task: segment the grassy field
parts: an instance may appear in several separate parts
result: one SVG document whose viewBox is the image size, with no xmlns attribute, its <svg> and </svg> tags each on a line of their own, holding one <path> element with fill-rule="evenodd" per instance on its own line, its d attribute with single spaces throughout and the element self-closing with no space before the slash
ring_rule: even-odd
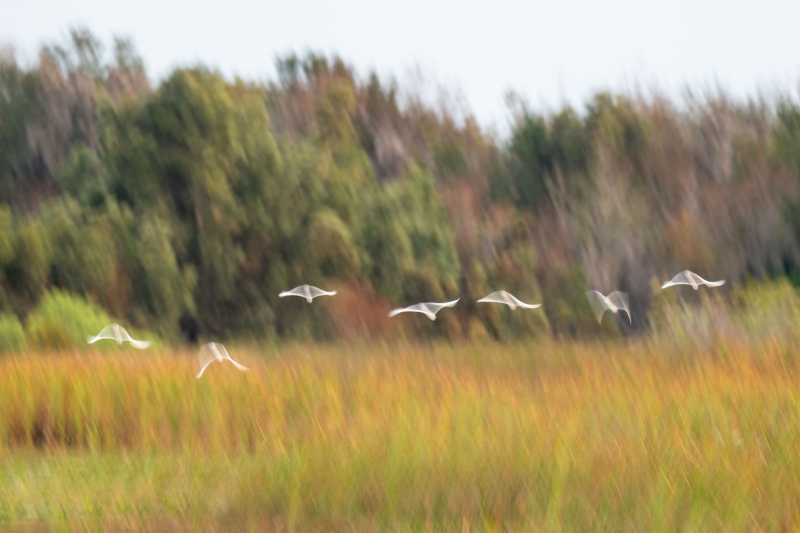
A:
<svg viewBox="0 0 800 533">
<path fill-rule="evenodd" d="M 252 368 L 245 374 L 228 364 L 211 366 L 200 381 L 193 378 L 198 369 L 195 352 L 32 353 L 0 359 L 0 524 L 106 529 L 197 530 L 395 530 L 408 531 L 587 530 L 668 531 L 677 530 L 786 530 L 800 526 L 800 372 L 797 340 L 785 340 L 752 348 L 718 345 L 712 350 L 687 345 L 542 343 L 519 345 L 290 346 L 264 349 L 228 346 L 233 357 Z"/>
</svg>

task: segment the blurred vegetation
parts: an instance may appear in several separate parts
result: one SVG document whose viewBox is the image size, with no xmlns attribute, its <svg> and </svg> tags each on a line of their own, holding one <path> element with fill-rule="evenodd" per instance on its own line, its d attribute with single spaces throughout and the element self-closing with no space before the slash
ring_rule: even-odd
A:
<svg viewBox="0 0 800 533">
<path fill-rule="evenodd" d="M 228 364 L 213 366 L 198 382 L 195 350 L 110 356 L 92 352 L 11 355 L 0 358 L 0 523 L 13 526 L 40 519 L 39 528 L 58 522 L 64 530 L 396 531 L 646 531 L 655 530 L 793 531 L 800 520 L 800 463 L 797 459 L 800 412 L 797 408 L 798 339 L 797 335 L 753 347 L 732 340 L 703 351 L 636 340 L 626 343 L 540 342 L 533 355 L 528 342 L 499 346 L 495 343 L 377 344 L 284 345 L 279 351 L 230 346 L 232 355 L 252 368 L 245 374 Z"/>
<path fill-rule="evenodd" d="M 666 342 L 673 340 L 679 343 L 689 341 L 703 349 L 724 342 L 735 342 L 741 345 L 761 346 L 767 343 L 793 337 L 800 328 L 800 296 L 786 279 L 771 283 L 760 283 L 749 281 L 731 291 L 729 298 L 724 298 L 717 293 L 677 294 L 659 296 L 654 304 L 652 313 L 653 335 L 656 340 Z"/>
<path fill-rule="evenodd" d="M 15 315 L 4 314 L 0 314 L 0 353 L 14 351 L 21 351 L 26 347 L 25 332 L 22 325 L 19 320 Z"/>
<path fill-rule="evenodd" d="M 85 345 L 88 337 L 96 335 L 114 320 L 98 306 L 65 292 L 55 290 L 44 295 L 39 304 L 27 317 L 27 333 L 32 345 L 42 349 L 59 349 Z M 133 338 L 153 341 L 153 333 L 141 332 L 131 328 L 125 328 Z M 103 348 L 117 348 L 116 344 L 105 342 L 97 346 Z"/>
<path fill-rule="evenodd" d="M 707 278 L 729 280 L 723 294 L 746 278 L 800 280 L 800 220 L 797 201 L 800 178 L 800 109 L 792 99 L 734 101 L 723 94 L 689 97 L 681 107 L 659 96 L 596 94 L 583 109 L 568 108 L 540 115 L 516 99 L 507 140 L 481 129 L 473 118 L 425 103 L 417 93 L 372 74 L 362 78 L 338 57 L 288 55 L 277 60 L 278 78 L 264 83 L 230 80 L 203 66 L 176 69 L 154 88 L 130 40 L 117 39 L 108 48 L 86 29 L 75 29 L 65 42 L 44 46 L 33 64 L 20 64 L 9 50 L 0 59 L 0 310 L 27 323 L 45 293 L 60 289 L 92 302 L 123 323 L 147 329 L 172 342 L 205 338 L 334 338 L 391 328 L 375 318 L 394 306 L 462 297 L 462 302 L 433 323 L 400 319 L 400 335 L 511 340 L 530 336 L 595 337 L 649 331 L 656 284 L 687 268 Z M 583 294 L 587 288 L 628 291 L 635 320 L 609 315 L 598 328 Z M 278 298 L 278 293 L 303 282 L 353 295 L 346 309 L 329 301 L 310 307 Z M 476 305 L 474 300 L 502 288 L 527 301 L 544 302 L 543 309 L 531 312 Z M 58 343 L 55 327 L 34 324 L 42 335 Z"/>
<path fill-rule="evenodd" d="M 797 333 L 800 320 L 800 108 L 794 99 L 733 101 L 723 94 L 691 95 L 679 105 L 657 95 L 596 94 L 583 108 L 537 113 L 511 97 L 512 127 L 506 139 L 482 129 L 469 114 L 458 115 L 372 73 L 362 78 L 338 57 L 288 55 L 277 60 L 277 79 L 261 83 L 227 79 L 203 65 L 175 70 L 153 87 L 130 40 L 116 39 L 108 48 L 86 29 L 75 29 L 66 42 L 44 46 L 33 64 L 17 62 L 11 49 L 0 54 L 0 386 L 0 523 L 42 519 L 84 529 L 219 530 L 650 530 L 656 519 L 663 529 L 788 530 L 800 520 L 795 503 L 800 495 Z M 113 321 L 124 325 L 133 336 L 163 344 L 230 339 L 231 353 L 252 371 L 221 364 L 197 381 L 196 350 L 104 356 L 116 343 L 86 344 L 86 338 Z M 607 312 L 598 326 L 583 291 L 628 291 L 634 320 Z M 461 302 L 432 322 L 422 317 L 386 318 L 393 306 L 459 298 Z M 721 289 L 658 288 L 683 268 L 726 283 Z M 533 312 L 474 302 L 499 288 L 544 307 Z M 277 293 L 304 282 L 339 292 L 312 305 Z M 253 349 L 281 339 L 344 341 L 318 346 L 287 341 L 277 350 Z"/>
</svg>

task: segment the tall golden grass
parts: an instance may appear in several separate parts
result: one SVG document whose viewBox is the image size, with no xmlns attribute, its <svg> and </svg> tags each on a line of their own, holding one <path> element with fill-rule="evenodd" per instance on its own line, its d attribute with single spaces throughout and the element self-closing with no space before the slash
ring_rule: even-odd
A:
<svg viewBox="0 0 800 533">
<path fill-rule="evenodd" d="M 265 349 L 228 346 L 233 357 L 252 368 L 245 374 L 226 364 L 213 364 L 199 381 L 195 353 L 31 353 L 0 360 L 0 522 L 36 519 L 87 522 L 111 529 L 147 526 L 157 529 L 220 527 L 242 529 L 557 530 L 787 529 L 800 523 L 800 376 L 796 340 L 773 340 L 756 347 L 719 344 L 711 350 L 688 345 L 543 343 L 528 345 L 385 345 L 293 346 Z"/>
</svg>

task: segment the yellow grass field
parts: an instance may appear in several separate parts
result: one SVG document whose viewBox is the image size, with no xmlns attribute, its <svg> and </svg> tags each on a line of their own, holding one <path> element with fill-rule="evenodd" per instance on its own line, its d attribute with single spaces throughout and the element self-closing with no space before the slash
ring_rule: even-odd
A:
<svg viewBox="0 0 800 533">
<path fill-rule="evenodd" d="M 522 345 L 478 344 L 289 346 L 264 348 L 227 346 L 233 357 L 252 369 L 244 374 L 229 364 L 213 364 L 200 381 L 194 378 L 199 366 L 194 351 L 29 353 L 0 359 L 0 523 L 91 529 L 358 531 L 556 531 L 791 530 L 800 526 L 800 371 L 797 340 L 776 340 L 756 348 L 719 345 L 710 350 L 686 345 L 556 343 L 552 341 Z"/>
</svg>

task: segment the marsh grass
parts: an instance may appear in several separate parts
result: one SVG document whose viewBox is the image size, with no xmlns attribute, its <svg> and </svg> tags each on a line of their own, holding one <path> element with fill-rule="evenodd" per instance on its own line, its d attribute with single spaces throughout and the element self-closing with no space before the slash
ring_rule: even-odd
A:
<svg viewBox="0 0 800 533">
<path fill-rule="evenodd" d="M 199 381 L 195 352 L 75 352 L 29 353 L 0 359 L 0 522 L 39 520 L 107 529 L 398 530 L 563 530 L 788 529 L 800 521 L 800 419 L 796 341 L 772 341 L 756 347 L 719 344 L 712 350 L 689 344 L 638 343 L 501 345 L 291 345 L 281 348 L 229 347 L 232 355 L 253 370 L 243 373 L 228 365 L 213 365 Z"/>
</svg>

